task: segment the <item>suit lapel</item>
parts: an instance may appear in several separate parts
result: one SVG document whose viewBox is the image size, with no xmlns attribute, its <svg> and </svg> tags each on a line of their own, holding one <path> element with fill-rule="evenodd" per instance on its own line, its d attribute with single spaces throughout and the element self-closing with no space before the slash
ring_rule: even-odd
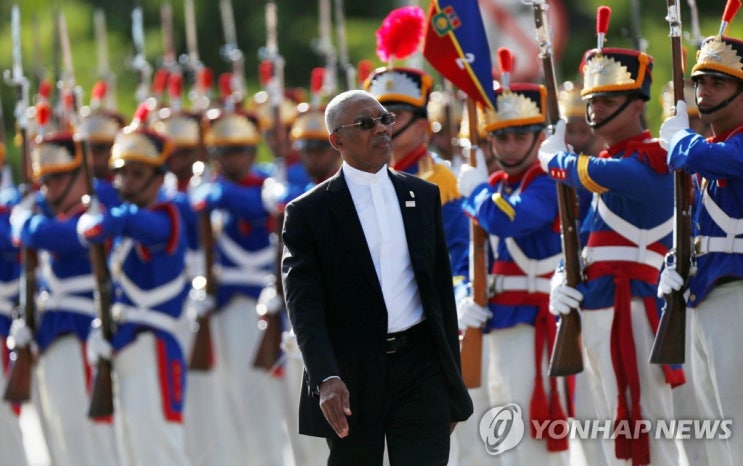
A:
<svg viewBox="0 0 743 466">
<path fill-rule="evenodd" d="M 396 192 L 406 234 L 406 238 L 409 252 L 414 270 L 416 269 L 416 265 L 421 262 L 415 258 L 418 256 L 418 247 L 420 242 L 415 240 L 420 233 L 420 223 L 416 217 L 417 209 L 422 208 L 418 204 L 424 200 L 418 198 L 405 180 L 404 176 L 397 172 L 388 170 L 391 179 Z"/>
<path fill-rule="evenodd" d="M 346 182 L 341 170 L 339 170 L 330 180 L 327 188 L 329 209 L 335 218 L 343 238 L 348 238 L 352 250 L 360 269 L 367 275 L 368 282 L 375 288 L 381 296 L 382 292 L 362 227 Z"/>
</svg>

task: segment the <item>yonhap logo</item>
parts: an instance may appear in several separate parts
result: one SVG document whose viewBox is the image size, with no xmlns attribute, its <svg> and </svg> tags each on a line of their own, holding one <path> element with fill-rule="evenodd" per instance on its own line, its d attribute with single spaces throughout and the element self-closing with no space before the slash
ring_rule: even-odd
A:
<svg viewBox="0 0 743 466">
<path fill-rule="evenodd" d="M 490 409 L 484 414 L 480 421 L 479 428 L 480 436 L 485 445 L 487 453 L 494 456 L 499 455 L 513 448 L 518 445 L 523 437 L 525 429 L 521 408 L 517 405 L 512 403 L 504 406 L 497 406 Z"/>
</svg>

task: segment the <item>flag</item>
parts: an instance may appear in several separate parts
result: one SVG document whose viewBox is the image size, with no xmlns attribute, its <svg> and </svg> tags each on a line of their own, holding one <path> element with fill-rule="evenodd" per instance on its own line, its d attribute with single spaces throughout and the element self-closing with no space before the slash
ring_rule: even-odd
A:
<svg viewBox="0 0 743 466">
<path fill-rule="evenodd" d="M 479 102 L 486 108 L 494 109 L 495 96 L 493 88 L 492 67 L 491 56 L 485 31 L 477 0 L 431 0 L 427 18 L 423 55 L 437 71 L 472 98 Z"/>
</svg>

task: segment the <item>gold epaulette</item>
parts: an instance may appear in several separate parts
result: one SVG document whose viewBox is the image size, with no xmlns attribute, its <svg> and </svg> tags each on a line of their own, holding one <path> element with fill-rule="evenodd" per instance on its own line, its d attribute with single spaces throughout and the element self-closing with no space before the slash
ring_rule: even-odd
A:
<svg viewBox="0 0 743 466">
<path fill-rule="evenodd" d="M 457 178 L 447 166 L 441 163 L 434 163 L 430 170 L 421 173 L 421 178 L 438 186 L 440 191 L 442 205 L 461 198 L 460 194 L 457 187 Z"/>
</svg>

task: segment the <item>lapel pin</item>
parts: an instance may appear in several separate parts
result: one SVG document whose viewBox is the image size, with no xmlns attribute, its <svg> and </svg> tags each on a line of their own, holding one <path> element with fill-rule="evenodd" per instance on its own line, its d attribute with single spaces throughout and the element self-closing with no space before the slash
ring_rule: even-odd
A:
<svg viewBox="0 0 743 466">
<path fill-rule="evenodd" d="M 413 198 L 415 197 L 414 193 L 411 189 L 411 191 L 409 191 L 410 197 Z"/>
</svg>

